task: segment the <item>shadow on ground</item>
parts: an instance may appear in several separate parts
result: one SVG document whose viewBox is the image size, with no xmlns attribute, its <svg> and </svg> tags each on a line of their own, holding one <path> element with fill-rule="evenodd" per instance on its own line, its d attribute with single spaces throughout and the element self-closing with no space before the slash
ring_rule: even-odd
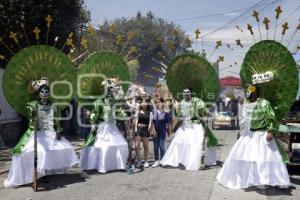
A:
<svg viewBox="0 0 300 200">
<path fill-rule="evenodd" d="M 86 180 L 87 178 L 85 174 L 79 173 L 73 173 L 71 174 L 64 174 L 54 175 L 43 177 L 38 180 L 38 191 L 49 191 L 67 187 L 67 186 L 72 184 L 86 182 Z M 26 187 L 32 187 L 32 184 L 27 184 L 29 185 L 23 186 Z"/>
<path fill-rule="evenodd" d="M 269 187 L 266 189 L 258 189 L 255 187 L 251 187 L 246 189 L 243 191 L 248 192 L 256 192 L 261 195 L 270 196 L 293 196 L 292 193 L 293 190 L 297 188 L 293 187 L 292 187 L 288 189 L 281 189 L 277 187 Z"/>
</svg>

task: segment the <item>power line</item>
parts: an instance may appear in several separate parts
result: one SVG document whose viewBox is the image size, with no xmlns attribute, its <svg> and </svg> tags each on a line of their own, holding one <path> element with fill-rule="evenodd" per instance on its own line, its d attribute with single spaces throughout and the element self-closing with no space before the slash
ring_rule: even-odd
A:
<svg viewBox="0 0 300 200">
<path fill-rule="evenodd" d="M 280 21 L 282 22 L 278 23 L 281 24 L 284 22 L 285 22 L 296 13 L 297 10 L 300 9 L 300 5 L 298 5 L 287 17 Z M 271 30 L 272 32 L 274 30 L 274 26 Z"/>
<path fill-rule="evenodd" d="M 272 2 L 271 1 L 268 5 L 267 3 L 269 2 L 266 2 L 260 6 L 264 6 L 261 8 L 256 9 L 260 12 L 264 12 L 265 9 L 271 5 L 276 3 L 280 1 L 283 1 L 281 0 L 276 0 Z M 244 21 L 250 17 L 251 16 L 247 16 L 241 19 L 236 22 L 237 24 L 243 21 Z M 250 36 L 245 34 L 245 32 L 243 32 L 245 37 L 246 37 L 247 41 L 249 37 L 252 37 Z"/>
<path fill-rule="evenodd" d="M 246 8 L 245 8 L 234 10 L 228 11 L 226 12 L 213 14 L 201 16 L 195 17 L 185 18 L 176 20 L 172 20 L 175 22 L 179 22 L 188 21 L 202 19 L 212 17 L 221 16 L 232 13 L 237 12 L 239 12 L 250 8 L 248 7 Z"/>
<path fill-rule="evenodd" d="M 231 24 L 237 20 L 242 16 L 246 14 L 252 9 L 258 6 L 265 1 L 267 0 L 262 0 L 256 4 L 255 5 L 250 7 L 244 12 L 238 16 L 231 20 L 229 22 L 222 26 L 202 36 L 199 38 L 203 38 L 216 32 L 226 27 Z"/>
<path fill-rule="evenodd" d="M 224 52 L 223 53 L 228 55 L 231 56 L 233 55 L 236 56 L 243 58 L 244 58 L 244 54 L 241 54 L 236 51 L 240 51 L 243 49 L 238 49 L 230 50 L 224 47 L 225 48 L 221 48 L 217 50 L 220 51 Z M 215 47 L 214 45 L 210 44 L 205 44 L 206 46 Z"/>
<path fill-rule="evenodd" d="M 250 8 L 251 9 L 247 11 L 241 14 L 241 15 L 235 19 L 232 20 L 225 25 L 224 25 L 221 27 L 212 32 L 207 34 L 201 37 L 204 37 L 210 34 L 212 34 L 224 28 L 230 24 L 234 21 L 235 21 L 240 18 L 240 16 L 243 16 L 248 12 L 251 10 L 256 8 L 257 6 L 257 10 L 260 11 L 264 10 L 271 5 L 280 1 L 282 0 L 275 0 L 271 2 L 269 2 L 265 1 L 267 2 L 262 1 L 255 5 Z M 245 20 L 246 19 L 250 17 L 251 16 L 245 16 L 245 17 L 239 20 L 238 21 L 238 23 Z M 247 41 L 248 40 L 248 36 L 243 32 L 245 37 L 246 37 Z M 246 44 L 243 46 L 247 46 L 245 47 L 252 45 L 250 44 Z M 235 55 L 241 58 L 244 56 L 239 55 Z M 222 50 L 228 50 L 223 48 Z M 229 49 L 228 51 L 230 52 Z M 239 51 L 238 49 L 237 51 Z"/>
<path fill-rule="evenodd" d="M 224 28 L 238 19 L 239 17 L 244 15 L 252 9 L 257 8 L 255 7 L 260 7 L 266 4 L 267 3 L 266 1 L 268 0 L 262 0 L 256 4 L 255 5 L 250 7 L 237 10 L 234 10 L 237 11 L 241 11 L 247 9 L 247 11 L 246 11 L 240 15 L 236 18 L 232 20 L 224 26 L 220 27 L 214 31 L 207 34 L 201 37 L 200 38 L 204 37 L 215 32 Z M 103 37 L 111 39 L 116 39 L 117 35 L 109 32 L 95 29 L 95 33 L 96 31 L 97 35 L 101 35 Z M 153 43 L 153 41 L 142 42 L 138 42 L 132 41 L 131 44 L 139 46 L 147 46 Z M 164 44 L 173 43 L 178 43 L 178 41 L 165 41 Z M 126 34 L 124 33 L 117 33 L 125 37 L 126 37 Z M 234 12 L 232 11 L 228 12 L 223 12 L 226 13 Z M 276 0 L 279 1 L 281 0 Z"/>
<path fill-rule="evenodd" d="M 248 9 L 244 12 L 224 25 L 200 37 L 201 38 L 203 38 L 216 32 L 222 29 L 224 29 L 224 28 L 238 20 L 239 18 L 247 14 L 250 10 L 254 9 L 263 5 L 265 5 L 265 4 L 267 0 L 262 0 L 256 4 Z M 268 6 L 276 2 L 281 1 L 283 0 L 276 0 L 272 2 L 267 5 Z"/>
<path fill-rule="evenodd" d="M 262 5 L 260 5 L 264 7 L 260 8 L 258 8 L 256 9 L 260 12 L 264 12 L 265 9 L 271 5 L 276 3 L 280 1 L 283 1 L 281 0 L 274 0 L 274 1 L 267 4 L 267 2 L 266 2 Z M 248 18 L 252 16 L 247 16 L 237 21 L 236 23 L 239 23 L 246 20 Z"/>
</svg>

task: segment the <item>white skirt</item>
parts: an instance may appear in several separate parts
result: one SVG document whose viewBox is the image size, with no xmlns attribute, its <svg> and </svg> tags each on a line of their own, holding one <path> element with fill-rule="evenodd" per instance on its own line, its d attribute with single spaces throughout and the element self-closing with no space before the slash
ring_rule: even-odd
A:
<svg viewBox="0 0 300 200">
<path fill-rule="evenodd" d="M 290 182 L 288 173 L 285 164 L 283 163 L 281 155 L 274 140 L 274 138 L 269 144 L 266 140 L 266 136 L 267 132 L 257 131 L 254 132 L 250 131 L 242 131 L 240 137 L 235 144 L 231 150 L 230 153 L 217 177 L 218 182 L 225 187 L 233 189 L 238 189 L 247 188 L 253 186 L 269 185 L 270 186 L 281 186 L 283 187 L 290 186 Z"/>
<path fill-rule="evenodd" d="M 165 166 L 169 166 L 178 167 L 181 163 L 185 168 L 187 170 L 199 170 L 201 163 L 202 150 L 202 146 L 204 135 L 204 130 L 201 124 L 184 124 L 177 130 L 173 139 L 160 163 L 161 165 Z M 216 147 L 206 148 L 205 153 L 205 165 L 216 165 Z"/>
<path fill-rule="evenodd" d="M 80 166 L 81 170 L 90 170 L 94 169 L 99 170 L 97 171 L 101 173 L 105 173 L 108 171 L 115 170 L 126 169 L 126 165 L 129 153 L 128 148 L 128 143 L 118 129 L 115 123 L 101 122 L 98 127 L 97 134 L 93 146 L 87 147 L 81 150 Z"/>
<path fill-rule="evenodd" d="M 64 138 L 60 140 L 55 139 L 56 134 L 54 130 L 45 130 L 37 132 L 37 140 L 38 162 L 37 170 L 38 174 L 38 178 L 46 175 L 50 175 L 56 173 L 64 173 L 70 168 L 74 165 L 78 163 L 78 158 L 73 147 L 72 147 L 71 143 Z M 4 185 L 6 188 L 11 187 L 16 187 L 21 185 L 28 184 L 33 182 L 34 158 L 34 135 L 32 134 L 28 142 L 25 146 L 24 149 L 20 155 L 12 155 L 12 161 L 7 179 L 4 181 Z"/>
</svg>

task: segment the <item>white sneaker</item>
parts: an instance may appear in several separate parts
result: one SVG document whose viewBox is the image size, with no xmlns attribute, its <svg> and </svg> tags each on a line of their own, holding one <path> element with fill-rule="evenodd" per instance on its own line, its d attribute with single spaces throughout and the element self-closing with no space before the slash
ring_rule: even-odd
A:
<svg viewBox="0 0 300 200">
<path fill-rule="evenodd" d="M 147 168 L 150 166 L 147 160 L 144 164 L 144 167 Z"/>
<path fill-rule="evenodd" d="M 150 167 L 155 168 L 159 166 L 159 161 L 155 161 L 153 165 Z"/>
</svg>

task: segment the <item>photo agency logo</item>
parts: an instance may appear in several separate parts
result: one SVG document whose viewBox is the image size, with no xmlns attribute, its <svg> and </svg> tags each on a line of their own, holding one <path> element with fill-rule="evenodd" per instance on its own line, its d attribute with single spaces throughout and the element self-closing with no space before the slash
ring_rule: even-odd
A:
<svg viewBox="0 0 300 200">
<path fill-rule="evenodd" d="M 95 106 L 95 101 L 98 99 L 97 109 L 102 112 L 103 120 L 106 120 L 108 116 L 112 119 L 122 121 L 130 120 L 138 110 L 142 102 L 148 104 L 152 109 L 156 108 L 155 102 L 158 98 L 154 96 L 151 100 L 149 95 L 144 96 L 133 91 L 134 86 L 136 86 L 133 82 L 107 78 L 105 74 L 89 73 L 85 74 L 81 74 L 77 76 L 76 91 L 71 82 L 65 81 L 55 81 L 50 84 L 50 94 L 52 99 L 62 100 L 61 102 L 57 101 L 52 104 L 53 108 L 64 107 L 64 116 L 54 118 L 57 120 L 70 120 L 76 115 L 78 125 L 81 127 L 91 128 L 90 119 L 98 116 L 94 116 L 93 110 Z M 201 93 L 200 98 L 205 104 L 205 110 L 192 110 L 193 117 L 204 121 L 210 120 L 212 113 L 216 108 L 215 102 L 216 94 L 212 93 L 206 93 L 208 94 Z M 98 79 L 100 84 L 96 87 L 102 87 L 103 89 L 101 94 L 93 95 L 87 94 L 83 91 L 84 89 L 81 84 L 90 79 Z M 164 102 L 165 108 L 174 116 L 179 104 L 175 99 L 171 98 Z M 77 106 L 77 111 L 74 102 L 73 104 L 62 101 L 71 99 L 76 100 L 81 99 L 87 101 L 80 101 Z M 55 93 L 55 87 L 63 87 L 65 91 L 64 95 L 59 95 Z M 177 99 L 184 99 L 183 93 L 177 93 Z M 191 93 L 191 98 L 196 97 L 196 93 Z M 124 93 L 123 88 L 128 88 L 128 92 Z"/>
<path fill-rule="evenodd" d="M 136 109 L 134 105 L 130 104 L 126 98 L 126 95 L 122 88 L 127 88 L 133 85 L 133 83 L 129 81 L 123 81 L 116 78 L 109 78 L 103 74 L 89 73 L 79 75 L 77 79 L 77 94 L 78 98 L 85 100 L 93 99 L 94 101 L 98 99 L 97 106 L 98 112 L 102 112 L 103 119 L 101 119 L 105 121 L 110 119 L 122 121 L 130 119 L 132 111 Z M 93 111 L 95 102 L 91 101 L 87 101 L 78 103 L 77 112 L 77 123 L 82 127 L 90 128 L 93 125 L 90 125 L 89 120 L 91 118 L 96 118 L 95 114 Z M 92 78 L 100 79 L 98 81 L 102 83 L 97 87 L 102 87 L 103 91 L 102 94 L 94 95 L 88 94 L 84 94 L 81 85 L 85 80 L 91 79 Z"/>
<path fill-rule="evenodd" d="M 55 114 L 54 119 L 57 120 L 70 120 L 73 116 L 73 107 L 69 102 L 65 102 L 62 100 L 69 100 L 73 98 L 74 93 L 74 89 L 71 82 L 67 81 L 53 81 L 50 85 L 50 97 L 53 99 L 59 100 L 54 102 L 51 105 L 52 109 L 55 111 L 60 108 L 64 108 L 67 112 L 63 112 L 66 114 L 64 115 L 60 115 L 56 116 Z M 64 92 L 65 91 L 67 92 L 63 95 L 59 95 L 55 94 L 56 89 L 54 89 L 58 87 L 63 88 Z"/>
</svg>

